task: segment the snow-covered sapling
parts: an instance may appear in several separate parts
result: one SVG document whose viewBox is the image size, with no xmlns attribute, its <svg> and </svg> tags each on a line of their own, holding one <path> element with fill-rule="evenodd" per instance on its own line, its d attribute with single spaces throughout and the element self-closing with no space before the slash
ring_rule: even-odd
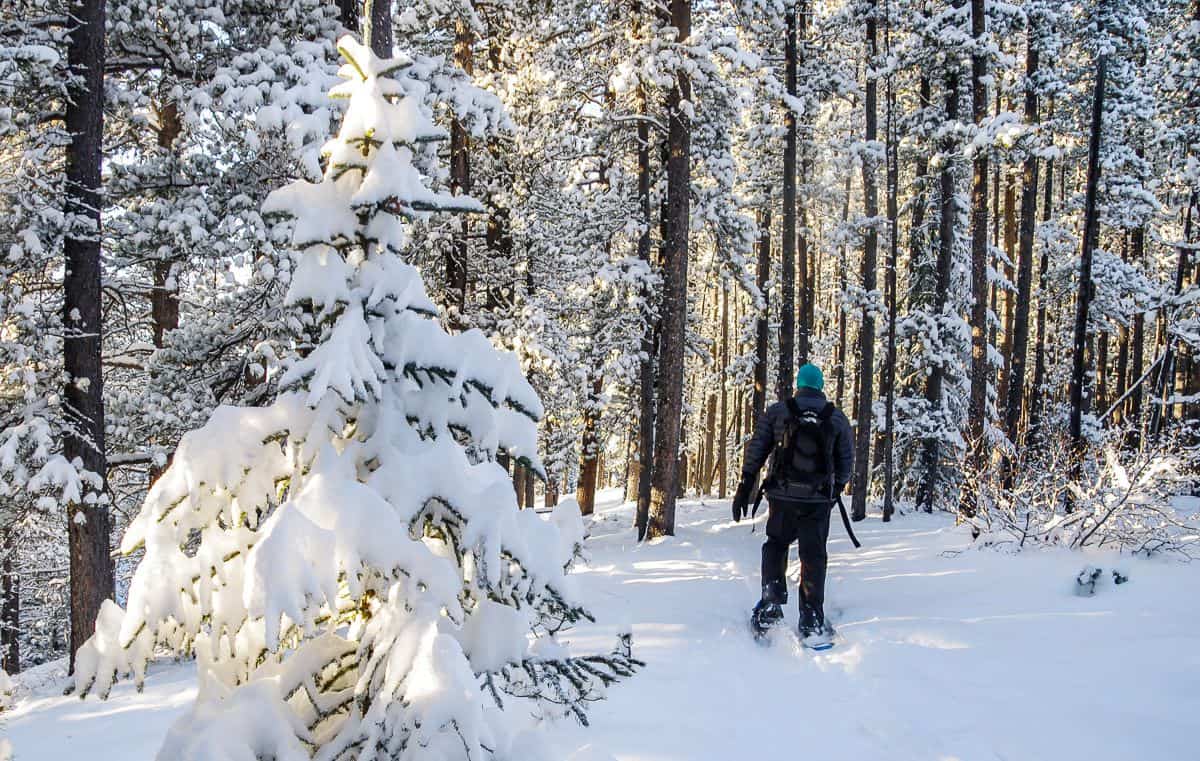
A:
<svg viewBox="0 0 1200 761">
<path fill-rule="evenodd" d="M 107 695 L 118 673 L 132 673 L 139 685 L 156 648 L 197 657 L 200 685 L 195 706 L 170 729 L 158 758 L 182 761 L 223 758 L 320 759 L 510 759 L 514 727 L 530 710 L 506 711 L 518 700 L 533 701 L 543 713 L 583 715 L 585 704 L 637 667 L 625 637 L 608 656 L 570 656 L 555 640 L 555 632 L 588 616 L 566 576 L 583 533 L 578 511 L 556 510 L 548 520 L 518 508 L 509 478 L 494 458 L 501 451 L 538 473 L 535 424 L 543 409 L 513 355 L 498 352 L 478 330 L 452 335 L 443 330 L 417 270 L 401 259 L 408 235 L 406 221 L 434 211 L 478 209 L 477 203 L 429 191 L 412 159 L 424 143 L 445 137 L 422 107 L 425 84 L 406 58 L 382 59 L 348 36 L 338 46 L 346 61 L 333 96 L 349 99 L 340 131 L 326 146 L 322 181 L 297 181 L 270 195 L 263 208 L 290 240 L 294 272 L 286 298 L 296 342 L 273 403 L 263 408 L 219 407 L 205 426 L 184 436 L 170 467 L 155 484 L 122 541 L 121 552 L 145 551 L 129 589 L 127 609 L 108 602 L 76 661 L 79 693 Z"/>
</svg>

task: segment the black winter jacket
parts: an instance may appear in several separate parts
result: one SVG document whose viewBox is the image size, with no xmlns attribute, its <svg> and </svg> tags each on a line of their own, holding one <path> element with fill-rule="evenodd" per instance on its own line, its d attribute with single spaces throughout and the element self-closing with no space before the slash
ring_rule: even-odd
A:
<svg viewBox="0 0 1200 761">
<path fill-rule="evenodd" d="M 786 402 L 780 401 L 771 405 L 759 420 L 746 450 L 741 477 L 745 483 L 753 483 L 774 449 L 776 442 L 782 439 L 790 413 Z M 852 431 L 848 419 L 842 411 L 835 408 L 830 420 L 834 433 L 832 447 L 835 494 L 841 491 L 852 475 L 854 456 Z M 795 399 L 801 410 L 810 409 L 820 412 L 828 401 L 821 391 L 805 388 L 797 390 Z M 786 499 L 795 497 L 780 485 L 768 484 L 767 496 L 772 499 Z"/>
</svg>

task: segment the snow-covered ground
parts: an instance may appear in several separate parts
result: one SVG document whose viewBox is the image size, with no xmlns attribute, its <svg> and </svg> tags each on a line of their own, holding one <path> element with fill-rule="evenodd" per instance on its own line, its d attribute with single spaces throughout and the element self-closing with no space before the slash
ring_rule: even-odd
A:
<svg viewBox="0 0 1200 761">
<path fill-rule="evenodd" d="M 594 707 L 591 727 L 557 726 L 550 736 L 564 758 L 633 761 L 713 761 L 795 759 L 1066 760 L 1147 759 L 1178 761 L 1200 758 L 1200 593 L 1200 565 L 1052 551 L 1014 556 L 963 549 L 967 540 L 945 516 L 908 515 L 886 525 L 875 516 L 855 527 L 865 547 L 855 552 L 834 515 L 827 606 L 842 635 L 841 645 L 824 655 L 798 650 L 792 637 L 778 637 L 770 647 L 757 646 L 748 635 L 744 617 L 758 595 L 758 559 L 764 519 L 760 513 L 757 532 L 729 520 L 728 502 L 681 502 L 677 537 L 638 547 L 633 538 L 630 509 L 608 491 L 591 526 L 591 561 L 577 576 L 600 623 L 577 630 L 570 639 L 587 650 L 607 650 L 621 624 L 633 624 L 635 655 L 648 663 L 638 676 L 612 689 L 608 700 Z M 61 697 L 62 682 L 42 677 L 0 721 L 20 761 L 139 761 L 152 758 L 170 722 L 192 698 L 194 673 L 189 665 L 161 664 L 152 670 L 143 695 L 121 684 L 108 702 Z M 1075 596 L 1074 577 L 1086 562 L 1106 571 L 1095 597 Z M 1109 571 L 1116 567 L 1131 578 L 1127 584 L 1113 585 Z"/>
</svg>

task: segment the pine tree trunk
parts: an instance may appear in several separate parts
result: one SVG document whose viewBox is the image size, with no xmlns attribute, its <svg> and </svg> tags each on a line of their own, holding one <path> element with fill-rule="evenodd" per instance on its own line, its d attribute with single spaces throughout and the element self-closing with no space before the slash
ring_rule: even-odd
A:
<svg viewBox="0 0 1200 761">
<path fill-rule="evenodd" d="M 1082 460 L 1084 447 L 1082 423 L 1083 416 L 1088 413 L 1088 399 L 1085 386 L 1086 381 L 1089 307 L 1094 294 L 1094 285 L 1092 281 L 1092 261 L 1099 234 L 1097 200 L 1100 171 L 1099 156 L 1104 102 L 1107 56 L 1103 52 L 1098 55 L 1093 98 L 1085 195 L 1084 228 L 1076 301 L 1073 346 L 1074 350 L 1069 391 L 1070 412 L 1069 433 L 1073 448 L 1074 474 L 1077 479 L 1082 475 Z"/>
<path fill-rule="evenodd" d="M 469 259 L 470 215 L 463 214 L 458 217 L 458 229 L 454 234 L 445 258 L 447 306 L 450 325 L 460 329 L 467 327 L 467 305 L 469 285 L 468 263 Z M 453 195 L 470 195 L 472 188 L 470 165 L 470 137 L 466 126 L 457 116 L 451 121 L 450 136 L 450 188 Z M 468 75 L 474 74 L 473 51 L 474 35 L 467 20 L 461 18 L 456 21 L 454 51 L 454 63 Z"/>
<path fill-rule="evenodd" d="M 1164 424 L 1164 417 L 1169 418 L 1171 411 L 1166 402 L 1174 393 L 1177 368 L 1176 351 L 1167 324 L 1167 318 L 1165 313 L 1160 318 L 1160 343 L 1164 347 L 1163 358 L 1153 405 L 1150 411 L 1150 421 L 1149 430 L 1155 437 L 1160 434 Z M 1182 293 L 1190 267 L 1189 252 L 1191 243 L 1193 211 L 1197 204 L 1197 196 L 1194 190 L 1189 199 L 1185 213 L 1184 234 L 1184 245 L 1179 246 L 1174 288 L 1174 294 L 1177 298 Z"/>
<path fill-rule="evenodd" d="M 912 303 L 925 302 L 928 292 L 923 290 L 936 276 L 928 271 L 934 263 L 930 261 L 929 252 L 930 237 L 925 229 L 925 220 L 928 202 L 927 176 L 929 171 L 929 154 L 924 150 L 920 150 L 916 157 L 912 195 L 910 203 L 912 209 L 909 232 L 908 278 L 909 288 L 908 298 Z M 927 114 L 931 103 L 931 83 L 928 76 L 921 76 L 918 87 L 919 106 L 921 114 Z"/>
<path fill-rule="evenodd" d="M 516 504 L 520 507 L 525 504 L 525 489 L 526 483 L 525 472 L 526 468 L 518 463 L 514 463 L 512 479 L 514 490 L 516 497 Z"/>
<path fill-rule="evenodd" d="M 837 373 L 836 394 L 836 405 L 840 408 L 844 408 L 847 354 L 847 325 L 846 312 L 835 300 L 835 307 L 838 318 L 838 341 L 836 358 Z M 841 244 L 838 251 L 838 275 L 839 293 L 845 295 L 847 288 L 847 258 L 845 245 Z M 851 174 L 847 171 L 844 183 L 844 198 L 841 223 L 844 227 L 849 217 L 851 181 Z"/>
<path fill-rule="evenodd" d="M 797 340 L 797 366 L 809 362 L 814 325 L 814 272 L 812 267 L 808 225 L 808 212 L 804 196 L 809 176 L 811 162 L 808 150 L 798 146 L 800 154 L 800 184 L 796 192 L 797 202 L 798 243 L 797 248 L 797 294 L 799 298 Z M 796 4 L 798 36 L 796 58 L 799 65 L 805 62 L 809 11 L 808 0 L 799 0 Z M 811 132 L 811 119 L 806 112 L 806 134 Z"/>
<path fill-rule="evenodd" d="M 1048 287 L 1047 275 L 1049 270 L 1048 247 L 1043 246 L 1039 263 L 1039 282 L 1034 376 L 1029 389 L 1027 441 L 1039 445 L 1046 443 L 1041 428 L 1044 404 L 1044 390 L 1046 375 L 1046 334 Z M 1048 158 L 1046 164 L 1046 176 L 1044 187 L 1042 219 L 1046 223 L 1052 218 L 1053 202 L 1054 169 L 1053 158 Z M 1047 115 L 1052 118 L 1054 111 L 1054 102 L 1051 98 Z"/>
<path fill-rule="evenodd" d="M 753 404 L 753 423 L 755 426 L 765 409 L 768 357 L 769 335 L 768 309 L 766 285 L 770 275 L 770 240 L 771 212 L 769 207 L 759 212 L 759 232 L 756 284 L 763 300 L 763 307 L 756 320 L 756 330 Z"/>
<path fill-rule="evenodd" d="M 101 257 L 100 239 L 101 177 L 103 122 L 103 75 L 105 60 L 105 0 L 74 0 L 69 7 L 78 24 L 71 28 L 68 39 L 68 66 L 78 78 L 69 85 L 64 126 L 72 138 L 66 148 L 66 194 L 64 208 L 69 227 L 64 239 L 64 373 L 67 380 L 64 391 L 66 425 L 62 451 L 67 461 L 81 461 L 83 469 L 103 481 L 107 472 L 106 464 L 102 364 Z M 69 669 L 73 672 L 75 652 L 91 636 L 102 602 L 114 596 L 114 577 L 110 554 L 110 519 L 102 486 L 87 485 L 81 502 L 68 505 L 71 633 Z"/>
<path fill-rule="evenodd" d="M 1006 386 L 1005 431 L 1012 445 L 1019 448 L 1021 444 L 1019 433 L 1025 387 L 1025 371 L 1029 332 L 1029 312 L 1032 282 L 1032 258 L 1036 228 L 1036 206 L 1038 186 L 1038 159 L 1031 149 L 1025 157 L 1022 167 L 1022 190 L 1020 204 L 1020 223 L 1017 246 L 1017 277 L 1014 314 L 1012 320 L 1012 338 Z M 1025 70 L 1024 119 L 1026 124 L 1035 126 L 1039 121 L 1038 96 L 1035 84 L 1040 64 L 1036 37 L 1039 32 L 1036 18 L 1031 18 L 1028 32 Z M 1012 473 L 1006 465 L 1006 479 Z"/>
<path fill-rule="evenodd" d="M 533 469 L 525 468 L 524 471 L 525 480 L 524 493 L 524 507 L 527 509 L 533 509 L 535 506 L 535 477 Z"/>
<path fill-rule="evenodd" d="M 654 448 L 654 462 L 648 534 L 650 538 L 675 534 L 675 504 L 679 486 L 678 469 L 687 303 L 688 240 L 690 219 L 690 125 L 681 108 L 682 103 L 691 99 L 690 76 L 681 69 L 676 71 L 676 82 L 668 94 L 668 126 L 667 198 L 669 229 L 664 249 L 660 360 L 658 375 L 658 407 Z M 676 29 L 679 43 L 688 42 L 691 32 L 691 0 L 670 0 L 670 24 Z"/>
<path fill-rule="evenodd" d="M 600 399 L 603 389 L 603 377 L 594 372 L 590 391 L 583 410 L 584 424 L 580 448 L 580 475 L 577 490 L 577 500 L 583 515 L 593 514 L 597 485 L 598 461 L 600 447 L 599 426 L 601 413 L 600 408 Z"/>
<path fill-rule="evenodd" d="M 717 394 L 706 394 L 704 404 L 705 414 L 703 432 L 703 437 L 697 462 L 698 466 L 694 474 L 695 486 L 700 494 L 706 495 L 711 493 L 716 432 Z"/>
<path fill-rule="evenodd" d="M 339 19 L 343 27 L 349 32 L 356 35 L 360 34 L 360 5 L 363 0 L 338 0 Z"/>
<path fill-rule="evenodd" d="M 895 415 L 897 347 L 896 343 L 897 305 L 898 229 L 898 176 L 899 166 L 898 147 L 895 131 L 895 113 L 896 103 L 893 76 L 889 74 L 886 89 L 887 112 L 885 133 L 887 162 L 886 189 L 886 211 L 889 228 L 889 246 L 885 285 L 888 314 L 887 347 L 883 382 L 885 398 L 884 485 L 883 521 L 890 521 L 894 510 L 894 475 Z M 891 18 L 889 13 L 886 20 L 885 35 L 885 48 L 890 58 L 891 52 Z"/>
<path fill-rule="evenodd" d="M 718 448 L 717 452 L 716 463 L 718 474 L 718 495 L 719 499 L 725 499 L 727 492 L 728 412 L 728 394 L 725 377 L 729 363 L 729 295 L 728 288 L 722 286 L 721 351 L 721 366 L 719 375 L 720 389 L 719 435 L 717 443 Z"/>
<path fill-rule="evenodd" d="M 655 380 L 654 375 L 656 351 L 655 335 L 657 322 L 649 308 L 653 297 L 648 281 L 644 281 L 640 291 L 643 307 L 643 331 L 640 349 L 641 357 L 639 366 L 638 474 L 637 506 L 635 512 L 635 525 L 639 541 L 645 538 L 648 525 L 650 504 L 655 416 Z M 650 142 L 646 90 L 639 84 L 636 94 L 639 118 L 637 126 L 638 145 L 637 156 L 638 200 L 643 229 L 638 239 L 638 258 L 651 269 L 651 189 Z M 635 38 L 640 33 L 641 15 L 641 2 L 635 2 L 632 13 L 634 22 Z"/>
<path fill-rule="evenodd" d="M 878 61 L 876 6 L 874 0 L 869 1 L 866 12 L 866 37 L 868 60 L 865 94 L 865 140 L 869 147 L 862 157 L 862 168 L 864 199 L 864 212 L 868 226 L 864 232 L 864 248 L 861 272 L 861 287 L 868 295 L 876 289 L 876 278 L 878 231 L 876 224 L 878 209 L 876 177 L 876 162 L 873 151 L 878 138 L 877 115 L 877 78 L 874 71 Z M 863 520 L 866 514 L 866 501 L 871 469 L 870 454 L 874 376 L 875 329 L 873 311 L 865 305 L 860 312 L 857 418 L 855 430 L 855 467 L 851 511 L 852 520 Z"/>
<path fill-rule="evenodd" d="M 1019 269 L 1018 234 L 1016 203 L 1016 181 L 1014 172 L 1009 172 L 1004 187 L 1003 203 L 1004 215 L 1004 249 L 1009 260 L 1014 263 L 1005 265 L 1006 278 L 1009 283 L 1015 283 L 1021 276 Z M 1006 288 L 1004 292 L 1003 336 L 1000 352 L 1005 359 L 1005 372 L 1000 373 L 1000 380 L 997 393 L 998 404 L 1002 404 L 1008 397 L 1008 383 L 1011 372 L 1014 341 L 1015 297 L 1013 291 Z"/>
<path fill-rule="evenodd" d="M 954 137 L 948 133 L 943 139 L 941 147 L 942 159 L 939 177 L 939 241 L 933 309 L 938 316 L 944 314 L 948 299 L 955 241 L 956 205 L 952 157 L 955 151 Z M 932 512 L 937 492 L 941 463 L 940 442 L 935 434 L 925 438 L 922 454 L 922 477 L 917 496 L 917 503 L 925 512 Z M 940 416 L 943 409 L 943 392 L 945 372 L 941 362 L 936 362 L 930 369 L 926 385 L 925 398 L 930 415 Z M 945 104 L 946 122 L 952 124 L 958 121 L 959 101 L 959 71 L 956 63 L 951 62 L 945 83 Z"/>
<path fill-rule="evenodd" d="M 391 14 L 394 0 L 364 0 L 365 5 L 363 16 L 366 26 L 364 33 L 368 45 L 375 54 L 383 59 L 392 57 L 393 35 Z M 342 14 L 345 19 L 346 15 L 344 8 Z"/>
<path fill-rule="evenodd" d="M 0 602 L 0 669 L 11 675 L 21 672 L 20 659 L 20 582 L 15 568 L 14 557 L 16 548 L 13 539 L 13 533 L 10 528 L 3 533 L 3 563 L 0 572 L 3 576 L 0 591 L 2 598 Z"/>
<path fill-rule="evenodd" d="M 985 149 L 977 149 L 973 162 L 972 212 L 971 231 L 971 291 L 973 302 L 970 316 L 971 336 L 971 366 L 967 429 L 970 468 L 979 479 L 983 478 L 986 466 L 987 450 L 985 439 L 987 408 L 987 388 L 989 372 L 988 351 L 988 245 L 987 234 L 988 212 L 988 157 Z M 988 68 L 985 54 L 977 49 L 972 55 L 971 68 L 972 112 L 974 123 L 980 127 L 986 117 Z M 971 0 L 971 32 L 977 48 L 982 45 L 986 27 L 984 0 Z M 975 515 L 978 505 L 978 490 L 982 482 L 962 490 L 959 507 L 960 514 L 968 518 Z"/>
<path fill-rule="evenodd" d="M 795 328 L 795 281 L 797 125 L 795 113 L 787 106 L 784 117 L 785 131 L 782 188 L 782 231 L 780 287 L 781 291 L 779 347 L 779 360 L 776 387 L 776 398 L 783 399 L 791 395 L 795 376 L 794 348 Z M 796 12 L 794 4 L 789 4 L 786 9 L 785 68 L 785 84 L 787 93 L 794 97 L 796 93 L 797 53 L 797 35 Z"/>
</svg>

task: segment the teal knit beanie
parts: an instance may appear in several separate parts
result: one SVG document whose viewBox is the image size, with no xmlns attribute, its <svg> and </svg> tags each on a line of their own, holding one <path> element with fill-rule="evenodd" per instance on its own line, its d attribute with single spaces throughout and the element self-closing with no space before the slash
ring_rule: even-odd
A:
<svg viewBox="0 0 1200 761">
<path fill-rule="evenodd" d="M 807 363 L 799 368 L 796 378 L 796 386 L 798 389 L 803 388 L 811 388 L 819 391 L 823 389 L 824 381 L 822 371 L 817 367 L 811 363 Z"/>
</svg>

